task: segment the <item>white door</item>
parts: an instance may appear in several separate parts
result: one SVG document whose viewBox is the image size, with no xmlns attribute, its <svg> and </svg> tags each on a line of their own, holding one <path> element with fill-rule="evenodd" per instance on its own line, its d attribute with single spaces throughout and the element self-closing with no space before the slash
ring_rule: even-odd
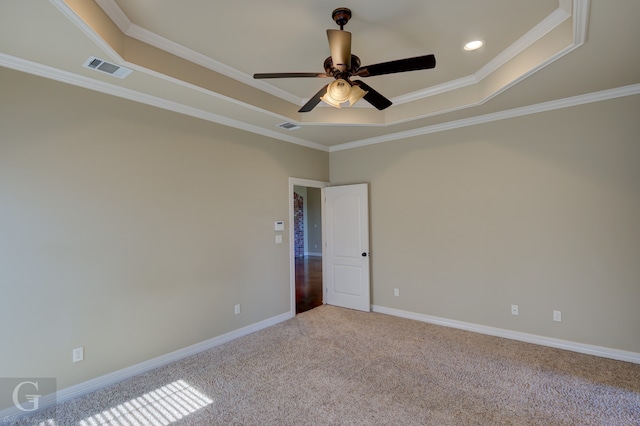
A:
<svg viewBox="0 0 640 426">
<path fill-rule="evenodd" d="M 323 228 L 325 235 L 325 245 L 323 255 L 323 273 L 326 294 L 325 303 L 369 312 L 371 308 L 370 295 L 369 236 L 368 213 L 368 184 L 358 184 L 323 188 L 323 195 L 325 222 Z"/>
</svg>

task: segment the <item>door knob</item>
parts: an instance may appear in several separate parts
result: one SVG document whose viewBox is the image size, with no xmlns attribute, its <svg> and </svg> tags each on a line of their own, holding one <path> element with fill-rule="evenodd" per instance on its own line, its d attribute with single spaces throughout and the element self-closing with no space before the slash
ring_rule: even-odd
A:
<svg viewBox="0 0 640 426">
<path fill-rule="evenodd" d="M 363 252 L 362 255 L 362 257 L 367 257 L 368 254 L 365 252 Z"/>
</svg>

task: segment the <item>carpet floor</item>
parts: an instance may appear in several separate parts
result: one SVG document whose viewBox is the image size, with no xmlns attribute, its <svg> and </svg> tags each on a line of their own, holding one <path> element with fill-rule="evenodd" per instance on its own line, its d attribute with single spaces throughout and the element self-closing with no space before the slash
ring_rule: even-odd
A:
<svg viewBox="0 0 640 426">
<path fill-rule="evenodd" d="M 17 425 L 39 424 L 49 426 L 76 425 L 84 426 L 109 425 L 514 425 L 640 425 L 640 365 L 602 358 L 439 326 L 377 313 L 366 313 L 324 305 L 279 324 L 44 411 L 34 417 L 21 419 Z"/>
</svg>

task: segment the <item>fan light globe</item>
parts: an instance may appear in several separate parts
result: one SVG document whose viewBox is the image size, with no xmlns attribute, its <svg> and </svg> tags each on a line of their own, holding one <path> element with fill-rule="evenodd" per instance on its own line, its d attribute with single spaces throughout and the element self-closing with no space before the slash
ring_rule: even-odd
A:
<svg viewBox="0 0 640 426">
<path fill-rule="evenodd" d="M 330 105 L 340 109 L 342 103 L 348 101 L 351 87 L 348 82 L 342 79 L 338 79 L 329 84 L 327 92 L 321 99 Z"/>
<path fill-rule="evenodd" d="M 320 98 L 332 107 L 341 108 L 342 103 L 349 102 L 350 107 L 354 104 L 367 93 L 358 86 L 351 86 L 345 79 L 337 79 L 328 85 L 326 94 Z"/>
<path fill-rule="evenodd" d="M 349 102 L 350 106 L 354 105 L 357 101 L 364 97 L 368 92 L 356 85 L 355 85 L 351 87 L 351 89 L 349 97 Z"/>
</svg>

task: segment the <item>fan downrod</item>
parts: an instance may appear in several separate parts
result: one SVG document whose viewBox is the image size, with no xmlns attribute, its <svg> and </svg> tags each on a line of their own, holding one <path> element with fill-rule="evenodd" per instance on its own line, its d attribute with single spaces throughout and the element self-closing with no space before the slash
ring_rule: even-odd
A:
<svg viewBox="0 0 640 426">
<path fill-rule="evenodd" d="M 346 25 L 352 16 L 351 10 L 345 7 L 335 9 L 332 13 L 332 18 L 339 26 L 342 31 L 345 24 Z"/>
</svg>

